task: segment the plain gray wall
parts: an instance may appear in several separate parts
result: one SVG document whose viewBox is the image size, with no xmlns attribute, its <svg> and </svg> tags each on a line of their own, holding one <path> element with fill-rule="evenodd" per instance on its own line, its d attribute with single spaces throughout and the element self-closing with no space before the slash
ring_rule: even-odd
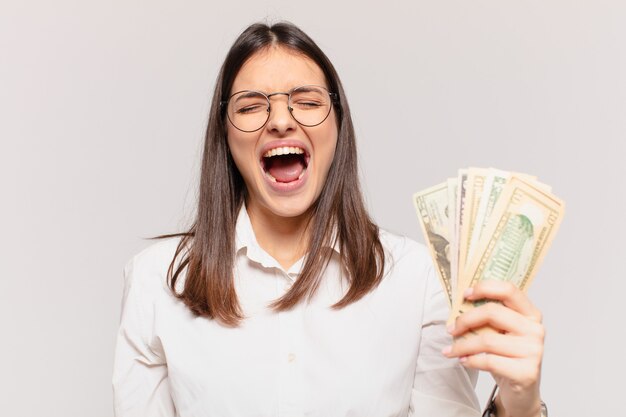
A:
<svg viewBox="0 0 626 417">
<path fill-rule="evenodd" d="M 414 191 L 436 184 L 465 166 L 491 166 L 535 174 L 568 203 L 565 222 L 529 294 L 543 311 L 548 332 L 542 387 L 553 416 L 616 415 L 623 412 L 624 338 L 621 304 L 625 288 L 623 262 L 625 228 L 626 82 L 626 8 L 623 1 L 470 1 L 301 2 L 289 1 L 214 2 L 205 1 L 95 2 L 60 0 L 53 2 L 17 1 L 0 3 L 0 330 L 0 414 L 8 416 L 111 416 L 111 369 L 122 287 L 122 265 L 148 243 L 143 237 L 182 230 L 193 210 L 201 144 L 214 78 L 228 48 L 242 29 L 253 21 L 289 19 L 308 32 L 331 57 L 345 84 L 357 129 L 363 185 L 373 217 L 385 228 L 423 241 L 410 198 Z M 483 402 L 491 385 L 490 377 L 481 377 L 478 392 Z"/>
</svg>

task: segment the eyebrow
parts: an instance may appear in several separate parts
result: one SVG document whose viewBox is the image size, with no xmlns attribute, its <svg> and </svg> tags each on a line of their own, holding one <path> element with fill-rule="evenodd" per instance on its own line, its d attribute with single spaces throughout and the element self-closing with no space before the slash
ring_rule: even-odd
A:
<svg viewBox="0 0 626 417">
<path fill-rule="evenodd" d="M 236 102 L 243 99 L 263 96 L 267 98 L 267 94 L 259 91 L 253 90 L 243 90 L 246 92 L 238 95 L 235 101 Z M 316 85 L 304 85 L 302 86 L 297 86 L 289 90 L 289 92 L 293 92 L 296 88 L 297 90 L 303 92 L 320 92 L 324 89 Z M 274 93 L 268 93 L 271 94 L 276 94 Z"/>
<path fill-rule="evenodd" d="M 257 91 L 248 91 L 243 94 L 239 94 L 236 99 L 235 101 L 238 101 L 242 99 L 253 97 L 257 97 L 262 96 L 262 93 L 261 93 Z"/>
<path fill-rule="evenodd" d="M 319 92 L 322 91 L 320 87 L 313 85 L 306 85 L 304 86 L 296 87 L 293 89 L 297 88 L 299 92 L 300 91 L 307 92 L 315 91 Z M 290 90 L 293 91 L 293 90 L 294 89 Z"/>
</svg>

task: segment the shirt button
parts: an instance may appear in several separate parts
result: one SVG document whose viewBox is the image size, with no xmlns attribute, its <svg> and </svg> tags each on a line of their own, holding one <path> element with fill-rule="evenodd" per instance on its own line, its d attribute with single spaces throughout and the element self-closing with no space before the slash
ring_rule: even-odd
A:
<svg viewBox="0 0 626 417">
<path fill-rule="evenodd" d="M 296 357 L 295 354 L 291 353 L 288 356 L 288 362 L 292 362 L 294 361 Z"/>
</svg>

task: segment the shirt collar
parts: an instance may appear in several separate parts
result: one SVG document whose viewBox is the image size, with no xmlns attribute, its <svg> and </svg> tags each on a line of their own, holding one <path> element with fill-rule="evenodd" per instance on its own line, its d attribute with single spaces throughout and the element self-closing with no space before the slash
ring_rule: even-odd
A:
<svg viewBox="0 0 626 417">
<path fill-rule="evenodd" d="M 253 261 L 259 263 L 263 266 L 269 268 L 273 267 L 282 269 L 279 263 L 264 250 L 260 246 L 256 238 L 245 204 L 243 204 L 239 212 L 236 225 L 235 247 L 237 253 L 246 248 L 246 256 Z M 332 248 L 337 254 L 340 254 L 340 246 L 337 238 L 337 226 L 333 231 L 331 242 L 334 242 Z M 301 261 L 297 261 L 294 267 L 299 265 Z M 290 271 L 295 268 L 291 267 Z"/>
<path fill-rule="evenodd" d="M 236 224 L 236 237 L 235 241 L 236 247 L 236 252 L 239 252 L 241 249 L 252 246 L 258 246 L 258 243 L 252 227 L 250 219 L 246 209 L 245 204 L 243 204 L 239 212 Z"/>
</svg>

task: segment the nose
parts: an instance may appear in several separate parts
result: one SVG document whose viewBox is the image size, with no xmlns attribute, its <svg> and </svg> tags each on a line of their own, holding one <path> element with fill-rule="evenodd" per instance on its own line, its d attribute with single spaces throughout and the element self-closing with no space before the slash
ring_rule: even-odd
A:
<svg viewBox="0 0 626 417">
<path fill-rule="evenodd" d="M 266 129 L 281 136 L 296 129 L 297 123 L 290 113 L 288 102 L 288 94 L 273 94 L 271 98 L 270 113 L 269 118 L 266 125 Z"/>
</svg>

